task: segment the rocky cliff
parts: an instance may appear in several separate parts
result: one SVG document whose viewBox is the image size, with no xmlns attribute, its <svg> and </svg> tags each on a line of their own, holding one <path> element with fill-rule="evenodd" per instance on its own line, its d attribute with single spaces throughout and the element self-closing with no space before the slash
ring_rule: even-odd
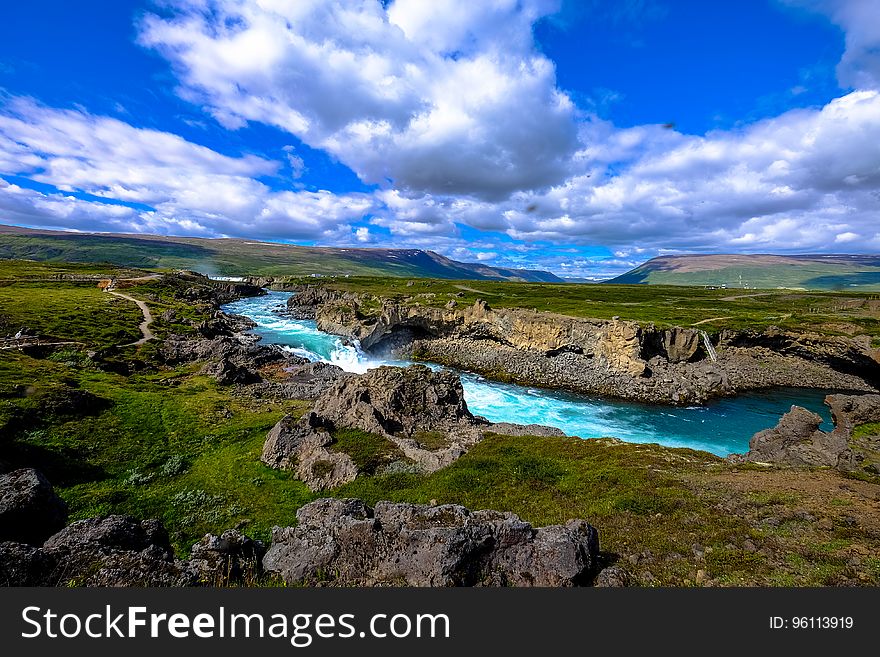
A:
<svg viewBox="0 0 880 657">
<path fill-rule="evenodd" d="M 700 330 L 685 328 L 662 329 L 614 318 L 610 320 L 586 319 L 514 308 L 493 309 L 483 300 L 462 308 L 453 298 L 443 307 L 421 304 L 415 300 L 392 300 L 308 285 L 292 297 L 287 305 L 297 317 L 314 317 L 320 330 L 358 340 L 365 350 L 430 361 L 469 370 L 499 380 L 656 403 L 691 404 L 743 390 L 773 386 L 799 386 L 873 391 L 880 378 L 880 364 L 869 346 L 855 339 L 776 333 L 726 332 L 714 338 L 718 359 L 709 358 Z"/>
<path fill-rule="evenodd" d="M 334 432 L 341 429 L 356 429 L 385 439 L 397 457 L 386 464 L 391 469 L 431 472 L 451 464 L 482 438 L 485 431 L 515 435 L 564 435 L 559 430 L 531 425 L 494 424 L 471 414 L 467 407 L 459 376 L 447 371 L 435 372 L 421 364 L 406 368 L 380 367 L 358 376 L 351 375 L 340 379 L 320 395 L 310 411 L 298 419 L 288 416 L 279 421 L 267 435 L 261 458 L 270 467 L 291 470 L 313 490 L 326 490 L 353 480 L 361 471 L 348 454 L 334 449 Z"/>
<path fill-rule="evenodd" d="M 819 429 L 823 421 L 820 416 L 802 407 L 794 406 L 783 416 L 775 427 L 755 434 L 750 441 L 750 449 L 741 459 L 735 456 L 731 459 L 798 467 L 823 466 L 846 471 L 863 470 L 871 474 L 880 474 L 880 395 L 828 395 L 824 402 L 831 410 L 834 428 L 830 433 Z"/>
</svg>

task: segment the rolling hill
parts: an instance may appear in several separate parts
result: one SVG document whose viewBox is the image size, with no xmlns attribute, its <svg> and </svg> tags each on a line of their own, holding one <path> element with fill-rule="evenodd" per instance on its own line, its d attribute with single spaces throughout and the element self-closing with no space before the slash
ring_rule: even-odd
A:
<svg viewBox="0 0 880 657">
<path fill-rule="evenodd" d="M 493 267 L 482 264 L 455 261 L 432 251 L 413 249 L 347 248 L 314 247 L 236 239 L 218 239 L 140 235 L 79 233 L 31 229 L 0 225 L 0 258 L 19 259 L 52 262 L 98 262 L 144 269 L 189 269 L 212 275 L 234 276 L 243 275 L 273 276 L 324 275 L 356 275 L 543 282 L 562 282 L 554 274 L 544 271 Z"/>
<path fill-rule="evenodd" d="M 609 283 L 634 284 L 721 286 L 729 288 L 779 288 L 829 290 L 880 290 L 880 255 L 767 255 L 718 254 L 714 255 L 686 255 L 657 257 L 622 275 L 608 281 Z"/>
</svg>

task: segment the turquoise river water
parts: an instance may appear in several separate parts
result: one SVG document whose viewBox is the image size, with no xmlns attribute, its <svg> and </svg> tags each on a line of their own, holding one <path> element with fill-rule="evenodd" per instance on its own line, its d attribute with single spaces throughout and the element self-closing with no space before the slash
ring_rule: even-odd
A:
<svg viewBox="0 0 880 657">
<path fill-rule="evenodd" d="M 491 381 L 470 372 L 459 372 L 470 412 L 496 422 L 533 423 L 557 427 L 569 435 L 584 438 L 615 437 L 626 441 L 705 450 L 721 456 L 747 451 L 750 437 L 758 431 L 774 426 L 782 415 L 795 403 L 818 413 L 826 420 L 823 429 L 830 430 L 830 414 L 822 399 L 829 391 L 806 389 L 776 389 L 744 394 L 711 402 L 705 406 L 671 407 L 611 400 Z M 295 320 L 277 313 L 284 308 L 290 293 L 270 292 L 265 296 L 242 299 L 224 306 L 225 311 L 249 317 L 259 325 L 253 330 L 266 342 L 283 345 L 296 354 L 313 360 L 333 363 L 347 371 L 360 372 L 385 364 L 405 366 L 408 362 L 380 360 L 362 352 L 356 345 L 344 344 L 339 337 L 319 331 L 313 321 Z"/>
</svg>

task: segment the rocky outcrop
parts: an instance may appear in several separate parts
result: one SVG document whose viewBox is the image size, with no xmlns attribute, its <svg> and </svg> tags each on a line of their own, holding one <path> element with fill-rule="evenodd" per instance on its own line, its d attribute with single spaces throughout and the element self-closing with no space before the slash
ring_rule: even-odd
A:
<svg viewBox="0 0 880 657">
<path fill-rule="evenodd" d="M 750 441 L 750 448 L 745 460 L 793 466 L 829 466 L 836 467 L 840 453 L 846 448 L 846 438 L 840 434 L 826 433 L 818 428 L 824 420 L 818 415 L 798 406 L 792 406 L 791 410 L 783 416 L 775 427 L 760 432 L 754 435 Z"/>
<path fill-rule="evenodd" d="M 323 418 L 341 426 L 354 427 L 368 432 L 397 437 L 415 438 L 420 431 L 436 431 L 473 433 L 474 417 L 467 408 L 461 383 L 457 375 L 448 371 L 434 371 L 422 364 L 404 368 L 384 366 L 369 371 L 362 376 L 347 378 L 338 382 L 317 400 L 313 411 Z"/>
<path fill-rule="evenodd" d="M 857 432 L 856 428 L 862 425 L 880 422 L 880 395 L 828 395 L 824 401 L 831 409 L 835 429 L 828 433 L 819 428 L 823 421 L 821 416 L 795 405 L 781 419 L 775 427 L 755 434 L 750 441 L 750 449 L 741 459 L 735 456 L 731 459 L 797 467 L 824 466 L 847 471 L 861 469 L 875 474 L 880 472 L 880 435 L 870 435 L 877 432 Z"/>
<path fill-rule="evenodd" d="M 223 356 L 217 361 L 207 364 L 201 371 L 201 373 L 212 377 L 221 385 L 246 384 L 256 383 L 262 380 L 259 374 L 249 369 L 244 365 L 240 365 L 227 356 Z"/>
<path fill-rule="evenodd" d="M 0 581 L 12 586 L 186 586 L 195 583 L 194 577 L 187 569 L 187 563 L 176 561 L 166 533 L 160 522 L 153 520 L 139 522 L 126 516 L 111 516 L 104 518 L 93 518 L 75 522 L 48 539 L 40 548 L 13 542 L 0 543 Z"/>
<path fill-rule="evenodd" d="M 40 472 L 33 469 L 20 469 L 0 476 L 0 541 L 12 541 L 37 545 L 63 527 L 67 518 L 67 505 L 55 492 L 51 485 Z"/>
<path fill-rule="evenodd" d="M 172 335 L 163 342 L 159 350 L 160 356 L 167 365 L 174 365 L 202 361 L 208 361 L 202 373 L 212 376 L 220 383 L 226 385 L 236 383 L 246 384 L 262 381 L 259 369 L 268 365 L 280 363 L 289 366 L 302 365 L 308 363 L 307 359 L 299 357 L 277 345 L 260 343 L 258 335 L 236 334 L 231 336 L 222 335 L 211 339 Z"/>
<path fill-rule="evenodd" d="M 354 429 L 385 438 L 402 458 L 389 467 L 410 471 L 432 472 L 453 463 L 488 432 L 513 435 L 562 436 L 564 432 L 550 427 L 504 423 L 494 424 L 471 414 L 466 405 L 460 379 L 450 371 L 434 371 L 420 364 L 404 368 L 382 366 L 361 375 L 349 374 L 340 378 L 317 398 L 312 410 L 298 419 L 288 416 L 279 421 L 267 435 L 261 460 L 270 467 L 291 470 L 313 490 L 326 490 L 351 481 L 360 473 L 358 467 L 346 453 L 335 450 L 333 432 L 339 429 Z"/>
<path fill-rule="evenodd" d="M 450 372 L 435 372 L 424 366 L 417 365 L 406 368 L 380 367 L 359 376 L 341 378 L 318 398 L 311 412 L 296 420 L 288 416 L 279 421 L 268 434 L 261 460 L 271 467 L 293 470 L 312 490 L 324 490 L 354 480 L 359 470 L 348 455 L 330 450 L 334 440 L 331 433 L 338 428 L 356 429 L 388 438 L 422 472 L 432 472 L 451 463 L 465 453 L 468 447 L 482 438 L 481 428 L 485 425 L 468 411 L 459 378 Z"/>
<path fill-rule="evenodd" d="M 493 511 L 471 511 L 459 505 L 432 506 L 379 502 L 373 510 L 358 499 L 321 499 L 303 507 L 297 512 L 298 526 L 273 529 L 273 544 L 262 561 L 266 572 L 279 574 L 289 584 L 330 583 L 340 585 L 470 586 L 479 585 L 522 586 L 575 586 L 589 583 L 599 550 L 597 531 L 583 520 L 536 529 L 513 514 Z"/>
<path fill-rule="evenodd" d="M 256 327 L 257 323 L 245 316 L 225 313 L 221 311 L 216 311 L 211 318 L 196 325 L 196 329 L 201 336 L 210 339 L 223 336 L 233 336 Z"/>
<path fill-rule="evenodd" d="M 331 451 L 330 447 L 334 441 L 330 431 L 333 427 L 332 423 L 327 423 L 312 411 L 297 420 L 285 415 L 269 432 L 265 441 L 261 457 L 262 462 L 271 467 L 279 469 L 290 470 L 312 490 L 316 491 L 329 489 L 349 482 L 355 479 L 358 473 L 358 469 L 351 457 L 344 453 Z"/>
<path fill-rule="evenodd" d="M 340 379 L 354 375 L 346 372 L 338 366 L 318 361 L 283 365 L 280 372 L 276 371 L 275 381 L 264 381 L 255 385 L 248 386 L 247 393 L 258 398 L 266 398 L 282 400 L 315 400 L 328 388 Z"/>
<path fill-rule="evenodd" d="M 489 378 L 589 394 L 667 404 L 692 404 L 746 390 L 777 386 L 833 388 L 874 392 L 880 381 L 880 360 L 876 351 L 862 339 L 779 332 L 726 331 L 711 338 L 718 352 L 717 362 L 707 356 L 699 329 L 678 327 L 664 328 L 620 320 L 586 319 L 516 308 L 493 309 L 482 299 L 468 307 L 452 299 L 438 306 L 436 295 L 417 295 L 405 298 L 383 298 L 329 289 L 321 286 L 307 286 L 288 300 L 289 310 L 297 316 L 314 317 L 323 331 L 358 340 L 365 350 L 440 363 L 480 373 Z"/>
<path fill-rule="evenodd" d="M 263 543 L 243 535 L 236 530 L 227 530 L 220 535 L 208 534 L 193 546 L 188 568 L 193 572 L 201 583 L 213 585 L 225 585 L 231 583 L 248 583 L 246 578 L 257 578 L 262 571 L 261 562 L 266 550 Z"/>
</svg>

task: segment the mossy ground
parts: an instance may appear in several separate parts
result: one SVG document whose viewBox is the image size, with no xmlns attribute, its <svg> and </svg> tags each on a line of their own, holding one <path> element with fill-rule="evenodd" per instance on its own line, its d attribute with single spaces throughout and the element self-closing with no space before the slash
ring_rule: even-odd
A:
<svg viewBox="0 0 880 657">
<path fill-rule="evenodd" d="M 510 511 L 539 526 L 583 517 L 598 527 L 605 562 L 619 561 L 641 585 L 775 585 L 880 584 L 880 480 L 866 475 L 859 481 L 831 471 L 794 472 L 753 466 L 734 466 L 706 453 L 602 440 L 585 441 L 574 438 L 489 436 L 454 464 L 433 474 L 371 474 L 398 457 L 390 441 L 356 431 L 337 431 L 334 448 L 348 453 L 368 473 L 336 490 L 321 494 L 379 500 L 448 503 Z M 117 512 L 163 520 L 181 556 L 204 534 L 234 527 L 265 540 L 272 526 L 293 524 L 297 508 L 318 497 L 290 475 L 263 466 L 258 459 L 267 430 L 286 413 L 301 414 L 310 406 L 307 402 L 255 400 L 198 374 L 199 367 L 160 368 L 145 349 L 89 358 L 85 348 L 68 348 L 38 359 L 15 351 L 0 351 L 0 459 L 11 465 L 41 468 L 68 502 L 74 519 Z M 186 312 L 173 291 L 155 281 L 127 291 L 158 306 Z M 75 391 L 88 392 L 93 402 L 73 410 L 62 402 Z M 141 358 L 140 368 L 119 372 L 118 361 Z M 46 306 L 38 320 L 53 321 Z M 135 330 L 140 317 L 130 317 Z M 58 328 L 78 326 L 73 320 Z"/>
</svg>

